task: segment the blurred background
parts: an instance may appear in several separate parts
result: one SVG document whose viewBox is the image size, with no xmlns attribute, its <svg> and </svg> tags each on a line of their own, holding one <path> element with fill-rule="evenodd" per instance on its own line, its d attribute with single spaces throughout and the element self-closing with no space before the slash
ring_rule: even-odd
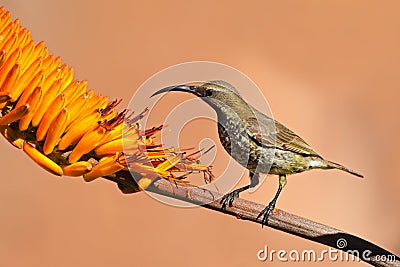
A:
<svg viewBox="0 0 400 267">
<path fill-rule="evenodd" d="M 77 79 L 88 79 L 90 88 L 112 98 L 121 97 L 128 103 L 136 89 L 150 76 L 168 66 L 194 60 L 214 61 L 229 65 L 248 75 L 260 88 L 268 100 L 275 118 L 299 134 L 323 156 L 365 174 L 363 181 L 340 171 L 313 171 L 291 176 L 276 207 L 352 233 L 369 240 L 400 255 L 399 171 L 397 154 L 400 148 L 400 128 L 398 102 L 400 95 L 400 22 L 398 1 L 207 1 L 101 1 L 1 0 L 3 5 L 30 30 L 35 41 L 45 40 L 50 51 L 74 68 Z M 176 208 L 161 203 L 142 193 L 123 195 L 114 184 L 104 180 L 85 183 L 79 178 L 55 177 L 39 168 L 21 151 L 14 149 L 3 138 L 0 142 L 0 167 L 3 171 L 0 181 L 0 265 L 5 266 L 209 266 L 263 266 L 271 263 L 257 260 L 257 252 L 265 246 L 274 250 L 311 249 L 321 251 L 327 247 L 281 232 L 202 208 Z M 275 192 L 278 183 L 276 177 L 270 176 L 260 189 L 251 194 L 245 192 L 242 197 L 267 204 Z M 194 139 L 208 137 L 217 140 L 216 125 L 209 125 L 208 131 L 181 133 L 184 146 L 197 146 Z M 325 262 L 316 264 L 327 266 L 360 266 L 364 263 Z M 217 160 L 227 160 L 229 156 L 219 149 Z M 240 184 L 246 184 L 249 178 L 244 178 Z M 279 266 L 284 263 L 274 261 L 274 265 Z M 308 262 L 297 265 L 310 266 Z"/>
</svg>

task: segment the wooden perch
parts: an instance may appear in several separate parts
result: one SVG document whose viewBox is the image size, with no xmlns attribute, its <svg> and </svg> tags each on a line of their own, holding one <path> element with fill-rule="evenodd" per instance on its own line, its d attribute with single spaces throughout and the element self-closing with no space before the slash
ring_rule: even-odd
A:
<svg viewBox="0 0 400 267">
<path fill-rule="evenodd" d="M 357 255 L 354 251 L 359 252 L 359 259 L 374 266 L 400 266 L 400 258 L 388 251 L 370 242 L 356 236 L 320 223 L 280 210 L 275 210 L 273 214 L 269 217 L 268 226 L 278 230 L 282 231 L 310 240 L 323 244 L 338 250 L 347 251 L 353 251 L 352 254 Z M 234 216 L 237 218 L 254 222 L 261 225 L 261 219 L 257 219 L 258 214 L 265 206 L 261 204 L 238 198 L 234 202 L 232 206 L 223 209 L 219 202 L 222 194 L 184 184 L 174 184 L 164 179 L 158 179 L 146 190 L 148 191 L 198 205 L 226 214 Z M 129 187 L 137 189 L 137 185 L 129 172 L 119 172 L 116 177 L 104 177 L 125 187 Z M 341 248 L 337 240 L 344 240 L 347 244 Z M 381 259 L 385 256 L 385 260 Z"/>
</svg>

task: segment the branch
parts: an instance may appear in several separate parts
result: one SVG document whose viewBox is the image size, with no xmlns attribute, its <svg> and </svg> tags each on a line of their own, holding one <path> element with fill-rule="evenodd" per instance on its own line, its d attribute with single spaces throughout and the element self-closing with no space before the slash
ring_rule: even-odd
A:
<svg viewBox="0 0 400 267">
<path fill-rule="evenodd" d="M 400 258 L 386 250 L 370 242 L 356 236 L 320 223 L 280 210 L 276 209 L 269 218 L 267 226 L 282 231 L 343 251 L 352 251 L 353 255 L 358 255 L 354 251 L 359 253 L 358 258 L 363 261 L 374 266 L 400 266 Z M 155 193 L 198 205 L 226 214 L 234 216 L 237 218 L 254 222 L 262 225 L 261 218 L 257 219 L 258 215 L 265 206 L 257 203 L 242 199 L 236 199 L 231 207 L 223 209 L 219 201 L 223 194 L 184 184 L 174 184 L 164 179 L 159 179 L 145 190 Z M 137 185 L 129 172 L 120 172 L 114 177 L 103 177 L 117 183 L 122 186 L 137 189 Z M 347 244 L 342 248 L 338 248 L 338 239 L 344 239 Z M 382 259 L 383 255 L 386 259 Z M 351 254 L 348 258 L 351 259 Z M 363 252 L 365 253 L 363 258 Z"/>
</svg>

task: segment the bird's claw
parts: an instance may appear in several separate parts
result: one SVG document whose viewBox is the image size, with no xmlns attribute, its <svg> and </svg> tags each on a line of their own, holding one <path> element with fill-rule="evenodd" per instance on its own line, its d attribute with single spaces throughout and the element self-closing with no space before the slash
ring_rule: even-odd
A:
<svg viewBox="0 0 400 267">
<path fill-rule="evenodd" d="M 239 192 L 237 192 L 236 190 L 232 192 L 224 195 L 221 199 L 220 204 L 222 205 L 222 209 L 226 209 L 226 206 L 232 207 L 234 200 L 239 197 Z"/>
<path fill-rule="evenodd" d="M 261 216 L 262 218 L 262 228 L 265 224 L 266 227 L 268 224 L 268 219 L 271 214 L 272 214 L 275 207 L 276 202 L 272 201 L 259 213 L 259 215 L 257 217 L 257 221 Z"/>
</svg>

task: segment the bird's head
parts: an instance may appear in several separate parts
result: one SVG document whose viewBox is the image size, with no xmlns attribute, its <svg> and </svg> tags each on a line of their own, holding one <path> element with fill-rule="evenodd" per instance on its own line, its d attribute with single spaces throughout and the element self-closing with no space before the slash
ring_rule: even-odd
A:
<svg viewBox="0 0 400 267">
<path fill-rule="evenodd" d="M 190 93 L 199 97 L 211 106 L 218 111 L 222 106 L 228 106 L 232 108 L 237 104 L 241 104 L 243 101 L 238 91 L 230 84 L 224 81 L 216 80 L 217 81 L 197 82 L 193 82 L 179 85 L 171 86 L 161 89 L 154 93 L 152 96 L 171 91 L 178 91 Z"/>
</svg>

